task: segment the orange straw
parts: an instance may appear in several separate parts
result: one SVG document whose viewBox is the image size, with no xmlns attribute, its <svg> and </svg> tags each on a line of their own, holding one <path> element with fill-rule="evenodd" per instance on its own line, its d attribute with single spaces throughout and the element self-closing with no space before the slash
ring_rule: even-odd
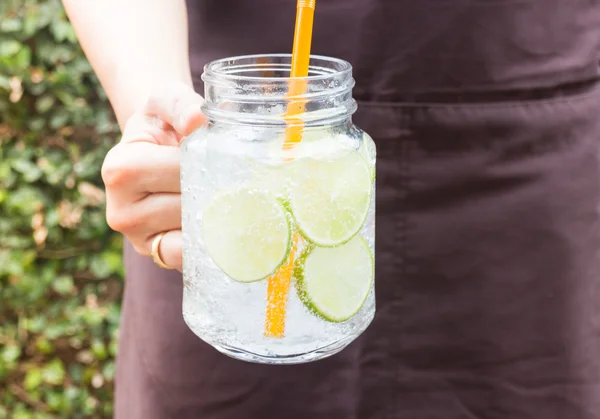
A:
<svg viewBox="0 0 600 419">
<path fill-rule="evenodd" d="M 291 98 L 296 98 L 306 92 L 306 79 L 296 80 L 293 78 L 303 78 L 308 76 L 315 6 L 316 0 L 298 0 L 296 22 L 290 75 L 291 79 L 288 95 Z M 284 145 L 284 148 L 291 148 L 295 143 L 299 143 L 302 139 L 303 121 L 298 118 L 292 118 L 296 115 L 302 114 L 305 110 L 305 100 L 292 100 L 288 105 L 286 119 L 288 123 Z"/>
<path fill-rule="evenodd" d="M 290 75 L 291 79 L 288 94 L 290 99 L 285 118 L 288 124 L 283 149 L 289 149 L 302 140 L 303 120 L 294 117 L 305 112 L 305 101 L 297 98 L 305 93 L 307 83 L 305 79 L 295 79 L 308 77 L 314 15 L 316 0 L 298 0 L 293 50 Z M 269 337 L 280 338 L 284 337 L 287 306 L 289 290 L 293 273 L 295 255 L 300 237 L 295 233 L 289 257 L 285 264 L 268 280 L 267 293 L 267 304 L 264 336 Z"/>
<path fill-rule="evenodd" d="M 267 337 L 278 338 L 284 337 L 286 315 L 289 291 L 293 274 L 295 256 L 299 240 L 299 236 L 295 233 L 293 240 L 291 251 L 285 264 L 279 268 L 277 272 L 268 279 L 267 290 L 267 303 L 265 329 L 264 335 Z"/>
</svg>

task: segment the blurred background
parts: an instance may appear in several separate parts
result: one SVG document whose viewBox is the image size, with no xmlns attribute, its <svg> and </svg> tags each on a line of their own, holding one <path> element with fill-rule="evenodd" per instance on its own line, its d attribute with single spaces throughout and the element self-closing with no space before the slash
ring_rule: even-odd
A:
<svg viewBox="0 0 600 419">
<path fill-rule="evenodd" d="M 104 216 L 104 193 L 100 175 L 101 164 L 106 153 L 117 138 L 118 129 L 102 90 L 78 44 L 59 0 L 0 0 L 0 419 L 110 418 L 112 413 L 112 397 L 123 272 L 121 255 L 122 239 L 107 227 Z"/>
</svg>

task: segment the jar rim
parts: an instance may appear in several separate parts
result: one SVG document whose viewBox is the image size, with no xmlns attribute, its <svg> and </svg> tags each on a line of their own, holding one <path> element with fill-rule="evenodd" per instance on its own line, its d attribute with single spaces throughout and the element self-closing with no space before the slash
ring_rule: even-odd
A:
<svg viewBox="0 0 600 419">
<path fill-rule="evenodd" d="M 202 78 L 204 82 L 205 94 L 204 113 L 210 118 L 217 120 L 256 125 L 285 125 L 302 124 L 306 126 L 345 119 L 352 115 L 356 109 L 356 103 L 352 97 L 352 89 L 355 83 L 352 74 L 352 66 L 345 60 L 325 56 L 311 55 L 308 77 L 289 77 L 292 58 L 292 54 L 256 54 L 220 59 L 207 64 Z M 301 113 L 291 120 L 287 117 L 288 109 L 293 103 Z M 295 83 L 303 84 L 301 93 L 291 90 Z"/>
<path fill-rule="evenodd" d="M 250 71 L 254 72 L 257 70 L 268 71 L 279 70 L 289 70 L 291 67 L 292 54 L 275 53 L 273 54 L 263 54 L 243 55 L 219 59 L 212 61 L 205 65 L 202 79 L 216 77 L 223 80 L 254 82 L 273 82 L 285 80 L 306 81 L 319 81 L 326 80 L 332 77 L 338 77 L 352 74 L 352 66 L 348 61 L 337 58 L 319 55 L 310 55 L 309 75 L 305 77 L 284 77 L 254 76 L 243 75 L 243 71 Z M 276 63 L 274 59 L 284 59 L 283 63 Z M 263 63 L 257 61 L 261 59 L 270 60 Z M 276 68 L 271 67 L 275 65 L 280 67 Z"/>
</svg>

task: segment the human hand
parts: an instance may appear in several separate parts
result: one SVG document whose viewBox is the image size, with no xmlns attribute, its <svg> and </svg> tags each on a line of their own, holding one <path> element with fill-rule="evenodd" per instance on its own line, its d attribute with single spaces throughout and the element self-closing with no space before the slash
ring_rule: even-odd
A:
<svg viewBox="0 0 600 419">
<path fill-rule="evenodd" d="M 152 250 L 152 244 L 157 235 L 165 233 L 158 250 L 160 257 L 165 264 L 181 271 L 182 263 L 180 174 L 180 156 L 179 143 L 186 136 L 190 134 L 204 123 L 205 118 L 201 111 L 203 98 L 187 85 L 176 81 L 164 85 L 151 96 L 142 110 L 132 115 L 125 125 L 121 141 L 107 154 L 102 169 L 102 177 L 106 186 L 107 208 L 107 220 L 110 227 L 124 234 L 130 241 L 138 253 L 149 256 Z"/>
</svg>

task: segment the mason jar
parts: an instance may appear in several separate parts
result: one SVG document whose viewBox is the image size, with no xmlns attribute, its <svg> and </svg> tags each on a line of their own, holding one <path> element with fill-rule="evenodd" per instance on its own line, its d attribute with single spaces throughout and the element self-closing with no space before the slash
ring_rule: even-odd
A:
<svg viewBox="0 0 600 419">
<path fill-rule="evenodd" d="M 291 55 L 257 55 L 222 59 L 208 64 L 204 70 L 206 124 L 182 142 L 181 173 L 184 293 L 183 298 L 183 316 L 190 329 L 203 340 L 225 354 L 245 361 L 278 364 L 302 363 L 321 359 L 339 352 L 362 333 L 372 321 L 375 310 L 374 282 L 375 172 L 376 151 L 373 140 L 351 122 L 357 106 L 352 97 L 352 66 L 343 60 L 319 56 L 311 56 L 309 76 L 305 78 L 290 78 Z"/>
</svg>

